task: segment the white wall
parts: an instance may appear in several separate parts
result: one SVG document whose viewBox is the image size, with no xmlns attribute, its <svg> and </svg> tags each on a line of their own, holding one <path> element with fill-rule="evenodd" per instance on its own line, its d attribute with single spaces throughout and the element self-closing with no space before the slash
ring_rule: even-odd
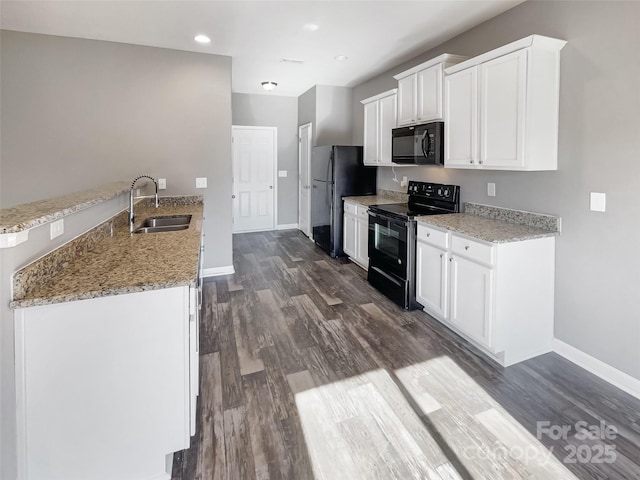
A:
<svg viewBox="0 0 640 480">
<path fill-rule="evenodd" d="M 563 230 L 557 241 L 555 319 L 555 337 L 640 380 L 640 314 L 638 298 L 640 287 L 637 277 L 640 267 L 640 249 L 635 248 L 640 237 L 640 134 L 640 65 L 638 61 L 640 2 L 600 2 L 528 1 L 430 51 L 354 88 L 354 143 L 362 142 L 363 110 L 360 100 L 397 86 L 392 75 L 443 53 L 474 56 L 534 33 L 565 39 L 568 43 L 561 53 L 559 152 L 558 172 L 479 172 L 426 167 L 404 168 L 401 173 L 415 180 L 460 184 L 463 200 L 562 216 Z M 606 192 L 607 213 L 589 211 L 589 192 Z M 400 190 L 388 168 L 378 168 L 378 187 Z M 497 197 L 487 197 L 487 182 L 496 182 Z"/>
</svg>

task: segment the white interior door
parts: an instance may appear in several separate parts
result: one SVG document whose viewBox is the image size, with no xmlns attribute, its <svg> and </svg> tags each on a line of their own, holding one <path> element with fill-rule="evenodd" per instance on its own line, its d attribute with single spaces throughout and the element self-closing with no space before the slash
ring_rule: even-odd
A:
<svg viewBox="0 0 640 480">
<path fill-rule="evenodd" d="M 270 230 L 275 229 L 275 207 L 276 191 L 275 173 L 276 165 L 276 127 L 232 126 L 233 164 L 233 233 Z"/>
<path fill-rule="evenodd" d="M 312 136 L 312 124 L 308 123 L 299 127 L 299 215 L 298 219 L 299 229 L 306 235 L 311 238 L 310 213 L 310 198 L 311 192 L 310 167 Z"/>
</svg>

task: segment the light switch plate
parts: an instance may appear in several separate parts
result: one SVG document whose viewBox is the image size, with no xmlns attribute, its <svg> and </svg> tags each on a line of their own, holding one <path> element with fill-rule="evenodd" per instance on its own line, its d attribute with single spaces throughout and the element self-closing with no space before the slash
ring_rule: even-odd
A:
<svg viewBox="0 0 640 480">
<path fill-rule="evenodd" d="M 196 180 L 196 188 L 207 188 L 207 177 L 197 177 Z"/>
<path fill-rule="evenodd" d="M 606 212 L 606 194 L 597 192 L 591 192 L 590 197 L 590 211 L 602 212 Z"/>
<path fill-rule="evenodd" d="M 158 179 L 158 189 L 162 189 L 160 190 L 166 189 L 166 179 L 162 178 Z"/>
<path fill-rule="evenodd" d="M 287 173 L 288 174 L 287 170 L 279 170 L 278 173 L 278 177 L 282 178 L 287 177 Z"/>
<path fill-rule="evenodd" d="M 495 197 L 496 195 L 496 188 L 495 183 L 487 183 L 487 195 L 491 197 Z"/>
<path fill-rule="evenodd" d="M 50 239 L 53 239 L 63 234 L 64 232 L 64 219 L 60 219 L 56 221 L 55 221 L 50 224 Z"/>
</svg>

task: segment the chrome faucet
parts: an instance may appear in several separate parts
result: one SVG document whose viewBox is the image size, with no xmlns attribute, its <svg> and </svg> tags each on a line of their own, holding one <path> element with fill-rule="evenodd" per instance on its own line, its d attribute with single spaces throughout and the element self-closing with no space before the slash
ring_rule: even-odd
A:
<svg viewBox="0 0 640 480">
<path fill-rule="evenodd" d="M 157 209 L 159 205 L 158 196 L 158 185 L 155 179 L 150 176 L 146 175 L 141 175 L 134 179 L 131 185 L 129 201 L 129 221 L 130 233 L 133 233 L 134 229 L 135 216 L 134 213 L 134 200 L 142 198 L 155 198 L 155 206 Z M 140 196 L 136 197 L 134 194 L 134 187 L 137 181 L 143 178 L 147 178 L 154 182 L 155 186 L 155 195 Z"/>
</svg>

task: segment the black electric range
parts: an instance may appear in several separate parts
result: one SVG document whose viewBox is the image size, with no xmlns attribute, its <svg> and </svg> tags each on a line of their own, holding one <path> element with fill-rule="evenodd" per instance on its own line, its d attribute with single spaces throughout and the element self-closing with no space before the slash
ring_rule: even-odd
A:
<svg viewBox="0 0 640 480">
<path fill-rule="evenodd" d="M 371 284 L 404 309 L 411 310 L 423 307 L 415 301 L 415 282 L 416 216 L 459 213 L 460 186 L 422 182 L 410 181 L 408 187 L 408 202 L 400 204 L 380 204 L 369 207 L 369 260 L 368 280 Z"/>
</svg>

